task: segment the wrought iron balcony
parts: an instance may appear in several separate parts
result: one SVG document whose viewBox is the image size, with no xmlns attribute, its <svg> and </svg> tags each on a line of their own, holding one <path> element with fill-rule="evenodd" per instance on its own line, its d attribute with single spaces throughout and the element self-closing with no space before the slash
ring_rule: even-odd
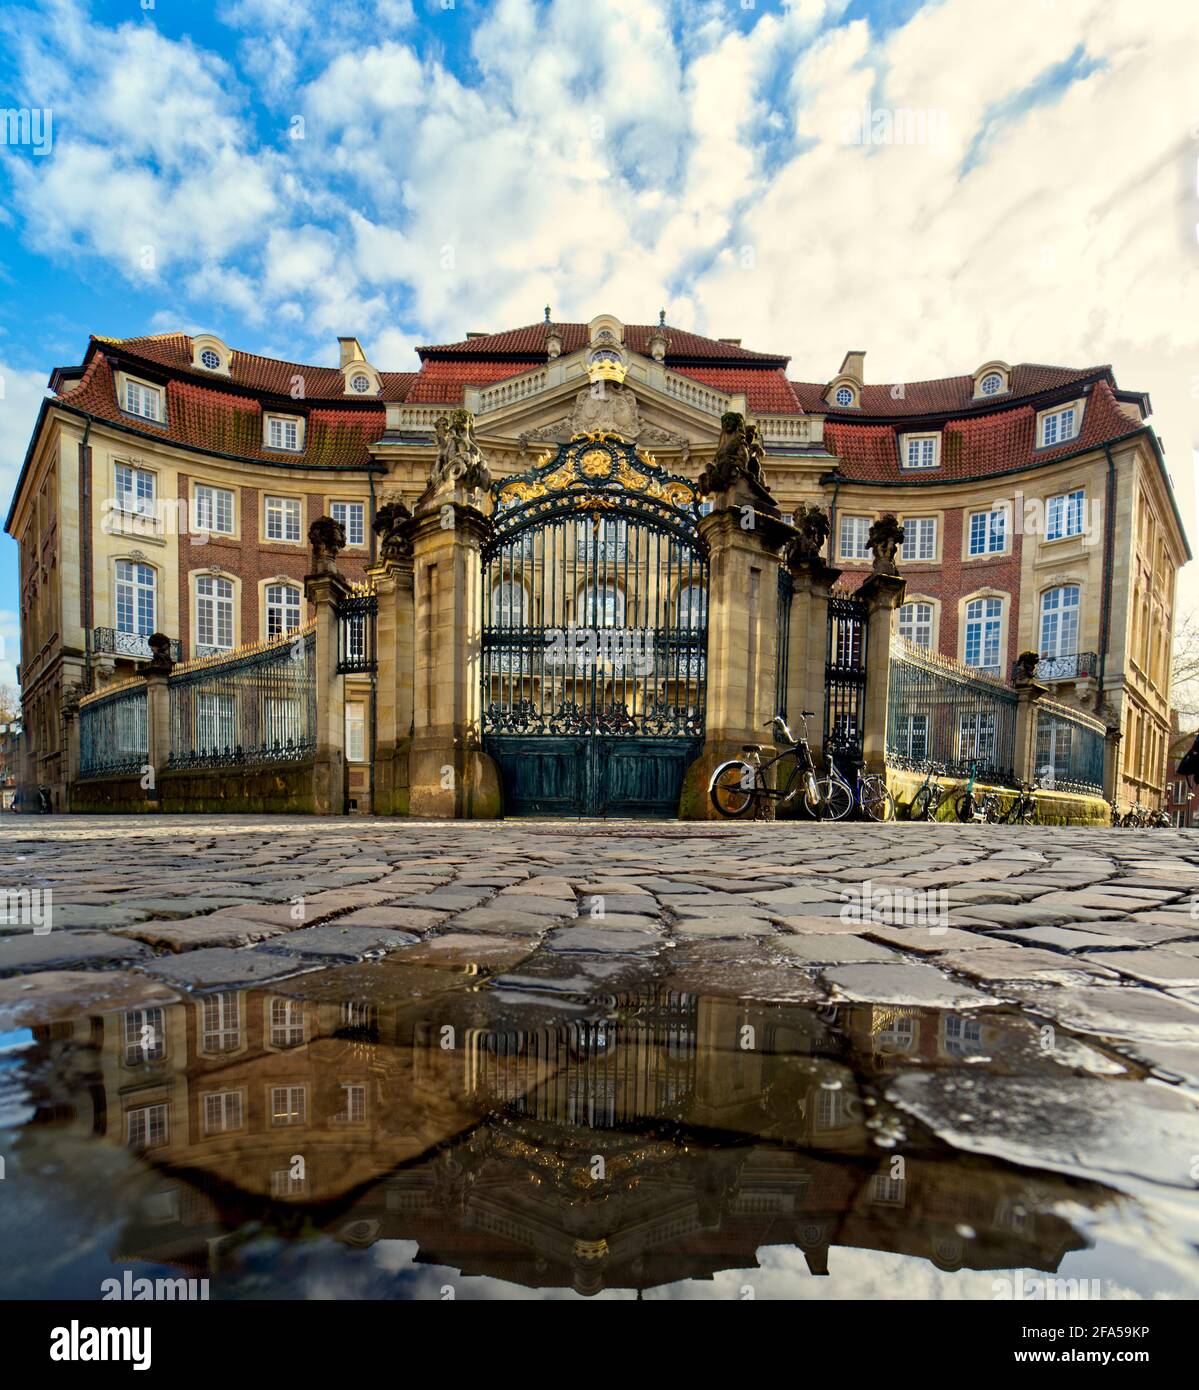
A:
<svg viewBox="0 0 1199 1390">
<path fill-rule="evenodd" d="M 93 632 L 93 651 L 99 655 L 106 655 L 137 660 L 150 660 L 152 655 L 149 645 L 149 636 L 118 631 L 110 628 L 95 628 Z M 179 662 L 182 656 L 181 643 L 177 640 L 171 640 L 171 656 L 173 661 Z"/>
<path fill-rule="evenodd" d="M 1093 652 L 1082 652 L 1063 656 L 1041 656 L 1036 669 L 1036 678 L 1047 682 L 1070 681 L 1096 676 L 1098 668 L 1098 655 Z M 1013 676 L 1018 666 L 1017 662 L 1013 667 Z"/>
</svg>

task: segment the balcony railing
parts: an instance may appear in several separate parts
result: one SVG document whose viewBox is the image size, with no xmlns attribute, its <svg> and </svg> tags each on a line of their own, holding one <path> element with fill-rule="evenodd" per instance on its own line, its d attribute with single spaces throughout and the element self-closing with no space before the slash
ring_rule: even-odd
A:
<svg viewBox="0 0 1199 1390">
<path fill-rule="evenodd" d="M 152 655 L 149 645 L 149 636 L 118 631 L 110 628 L 96 628 L 93 632 L 93 649 L 97 655 L 110 655 L 137 660 L 150 660 Z M 177 640 L 171 640 L 171 656 L 173 661 L 180 662 L 182 655 L 181 643 Z"/>
<path fill-rule="evenodd" d="M 1098 668 L 1098 655 L 1093 652 L 1081 652 L 1073 654 L 1060 656 L 1041 656 L 1036 669 L 1036 678 L 1048 682 L 1076 680 L 1096 676 Z M 1013 665 L 1013 679 L 1016 673 L 1019 663 Z"/>
</svg>

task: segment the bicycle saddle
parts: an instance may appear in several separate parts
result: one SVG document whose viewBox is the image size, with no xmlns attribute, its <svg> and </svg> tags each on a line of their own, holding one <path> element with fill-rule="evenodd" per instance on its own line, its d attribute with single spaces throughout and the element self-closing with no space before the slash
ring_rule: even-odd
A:
<svg viewBox="0 0 1199 1390">
<path fill-rule="evenodd" d="M 748 753 L 760 753 L 762 750 L 762 745 L 742 745 L 742 751 Z"/>
</svg>

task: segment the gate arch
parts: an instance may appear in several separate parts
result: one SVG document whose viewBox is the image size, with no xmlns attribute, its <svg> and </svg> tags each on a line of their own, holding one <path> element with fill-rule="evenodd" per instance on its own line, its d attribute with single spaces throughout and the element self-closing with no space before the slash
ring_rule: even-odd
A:
<svg viewBox="0 0 1199 1390">
<path fill-rule="evenodd" d="M 685 769 L 700 750 L 704 733 L 707 647 L 708 555 L 698 530 L 699 500 L 694 483 L 665 471 L 648 455 L 614 434 L 577 436 L 527 472 L 494 485 L 493 532 L 482 554 L 482 697 L 484 749 L 500 767 L 507 814 L 675 815 Z"/>
</svg>

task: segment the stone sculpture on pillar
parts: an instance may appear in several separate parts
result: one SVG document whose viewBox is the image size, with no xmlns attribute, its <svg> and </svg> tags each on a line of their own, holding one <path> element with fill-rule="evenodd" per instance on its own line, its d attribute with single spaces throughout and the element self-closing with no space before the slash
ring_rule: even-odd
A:
<svg viewBox="0 0 1199 1390">
<path fill-rule="evenodd" d="M 764 450 L 758 428 L 755 424 L 747 425 L 742 414 L 730 410 L 721 417 L 721 431 L 713 461 L 702 471 L 697 486 L 702 495 L 739 493 L 756 506 L 778 516 L 778 507 L 766 484 L 763 468 Z"/>
<path fill-rule="evenodd" d="M 429 480 L 429 490 L 438 491 L 448 484 L 467 493 L 486 492 L 491 486 L 491 475 L 474 435 L 474 418 L 470 411 L 459 407 L 448 416 L 439 416 L 434 426 L 437 443 L 437 455 Z"/>
<path fill-rule="evenodd" d="M 893 513 L 887 513 L 872 523 L 868 536 L 867 546 L 873 556 L 872 569 L 875 575 L 898 576 L 899 572 L 896 560 L 898 549 L 904 540 L 905 530 Z"/>
<path fill-rule="evenodd" d="M 312 574 L 337 574 L 337 557 L 346 544 L 344 525 L 328 516 L 321 516 L 309 526 L 308 537 L 311 552 Z"/>
</svg>

